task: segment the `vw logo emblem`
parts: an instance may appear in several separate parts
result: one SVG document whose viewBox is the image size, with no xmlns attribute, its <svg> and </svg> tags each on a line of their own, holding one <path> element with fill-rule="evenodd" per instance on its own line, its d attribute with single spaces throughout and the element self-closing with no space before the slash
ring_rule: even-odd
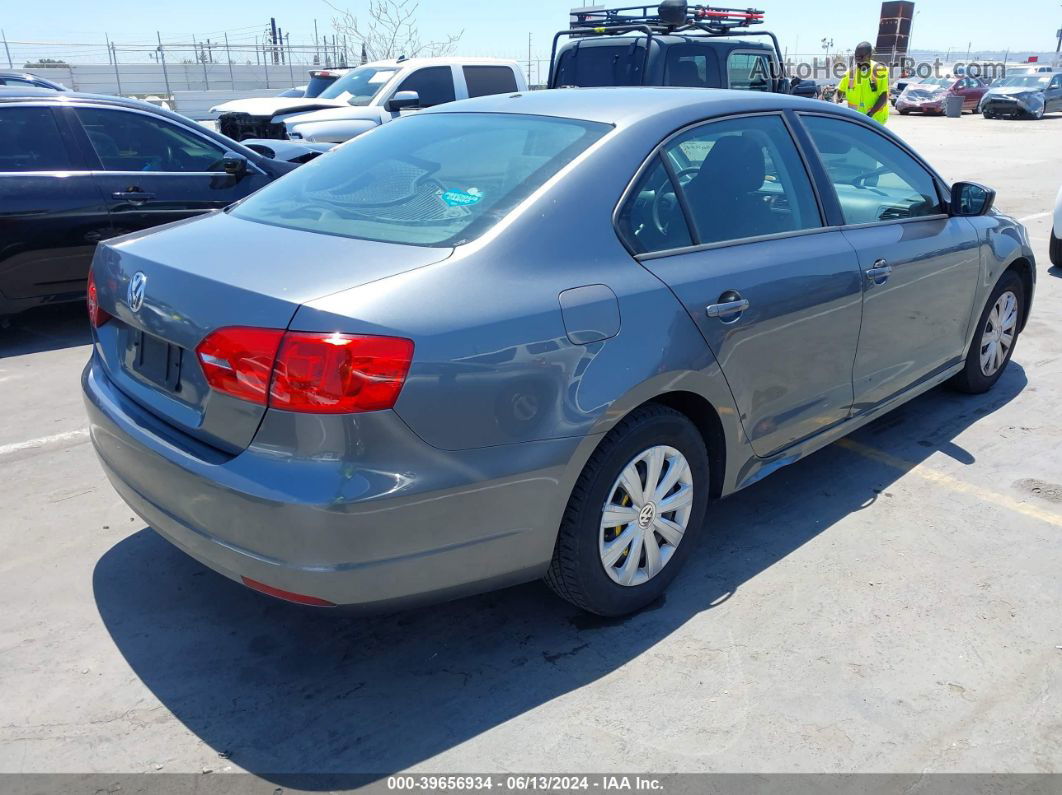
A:
<svg viewBox="0 0 1062 795">
<path fill-rule="evenodd" d="M 139 311 L 142 306 L 144 301 L 147 278 L 144 273 L 138 271 L 133 276 L 130 281 L 127 298 L 128 304 L 131 311 L 135 312 Z"/>
<path fill-rule="evenodd" d="M 638 519 L 638 525 L 644 529 L 648 527 L 652 524 L 656 517 L 656 506 L 652 503 L 648 503 L 640 511 Z"/>
</svg>

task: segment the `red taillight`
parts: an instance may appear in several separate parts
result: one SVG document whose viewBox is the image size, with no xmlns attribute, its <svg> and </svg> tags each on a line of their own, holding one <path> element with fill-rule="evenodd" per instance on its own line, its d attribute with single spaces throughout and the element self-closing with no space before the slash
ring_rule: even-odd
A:
<svg viewBox="0 0 1062 795">
<path fill-rule="evenodd" d="M 271 596 L 292 602 L 300 604 L 324 607 L 336 607 L 335 603 L 319 598 L 287 591 L 270 586 L 247 577 L 243 576 L 240 580 L 248 587 Z"/>
<path fill-rule="evenodd" d="M 393 406 L 403 385 L 412 359 L 413 343 L 408 339 L 374 336 L 294 332 L 285 335 L 277 358 L 269 406 L 286 410 L 321 413 L 347 413 L 387 409 Z"/>
<path fill-rule="evenodd" d="M 225 328 L 214 332 L 201 342 L 196 351 L 210 386 L 226 394 L 282 410 L 313 413 L 351 413 L 392 408 L 402 388 L 411 362 L 414 346 L 412 341 L 400 338 L 242 328 Z"/>
<path fill-rule="evenodd" d="M 92 325 L 97 328 L 101 326 L 113 317 L 99 306 L 98 293 L 93 272 L 90 268 L 88 276 L 86 301 L 89 318 Z"/>
<path fill-rule="evenodd" d="M 234 327 L 217 330 L 204 339 L 195 349 L 210 387 L 226 394 L 255 403 L 265 405 L 269 394 L 269 386 L 277 351 L 284 333 L 280 330 Z"/>
</svg>

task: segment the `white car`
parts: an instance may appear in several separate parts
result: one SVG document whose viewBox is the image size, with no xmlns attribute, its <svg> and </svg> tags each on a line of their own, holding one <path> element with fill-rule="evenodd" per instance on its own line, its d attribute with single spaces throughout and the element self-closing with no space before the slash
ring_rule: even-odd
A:
<svg viewBox="0 0 1062 795">
<path fill-rule="evenodd" d="M 319 99 L 331 94 L 346 100 L 336 106 L 282 117 L 287 135 L 290 139 L 321 143 L 341 143 L 409 112 L 457 100 L 488 95 L 527 91 L 526 76 L 515 61 L 480 58 L 445 57 L 378 61 L 359 67 L 324 92 Z"/>
<path fill-rule="evenodd" d="M 1050 243 L 1050 260 L 1054 266 L 1062 268 L 1062 188 L 1057 195 L 1053 216 L 1053 225 Z"/>
</svg>

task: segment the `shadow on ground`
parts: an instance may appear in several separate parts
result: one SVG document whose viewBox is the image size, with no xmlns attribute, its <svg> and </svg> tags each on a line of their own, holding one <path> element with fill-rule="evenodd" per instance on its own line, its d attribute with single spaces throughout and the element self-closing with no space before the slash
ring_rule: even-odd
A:
<svg viewBox="0 0 1062 795">
<path fill-rule="evenodd" d="M 283 786 L 322 790 L 376 778 L 420 762 L 596 680 L 648 650 L 695 616 L 741 594 L 742 585 L 845 517 L 869 506 L 909 469 L 939 451 L 968 466 L 975 458 L 952 441 L 963 429 L 1017 397 L 1027 383 L 1024 370 L 1013 362 L 992 392 L 978 398 L 935 389 L 847 438 L 888 456 L 862 456 L 842 442 L 829 447 L 712 507 L 704 543 L 661 603 L 627 620 L 601 620 L 579 613 L 537 583 L 393 616 L 353 619 L 291 606 L 256 594 L 210 572 L 144 528 L 107 551 L 94 570 L 94 593 L 102 619 L 128 663 L 164 706 L 202 740 L 241 767 Z"/>
<path fill-rule="evenodd" d="M 0 327 L 0 358 L 30 354 L 91 344 L 91 333 L 84 301 L 35 308 L 7 318 L 4 325 Z"/>
</svg>

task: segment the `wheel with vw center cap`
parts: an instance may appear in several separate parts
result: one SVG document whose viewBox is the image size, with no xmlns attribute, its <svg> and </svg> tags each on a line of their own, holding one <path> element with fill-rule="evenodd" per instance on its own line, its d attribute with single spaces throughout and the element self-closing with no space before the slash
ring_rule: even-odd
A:
<svg viewBox="0 0 1062 795">
<path fill-rule="evenodd" d="M 1006 271 L 1000 279 L 988 299 L 974 332 L 964 369 L 951 379 L 949 384 L 960 391 L 974 394 L 983 393 L 992 387 L 1001 376 L 1011 358 L 1019 336 L 1024 315 L 1025 289 L 1022 279 L 1013 271 Z"/>
<path fill-rule="evenodd" d="M 611 617 L 636 611 L 659 598 L 693 549 L 702 525 L 708 501 L 709 483 L 708 453 L 701 433 L 685 415 L 662 405 L 647 405 L 633 412 L 606 436 L 587 464 L 570 497 L 546 581 L 559 595 L 587 611 Z"/>
</svg>

